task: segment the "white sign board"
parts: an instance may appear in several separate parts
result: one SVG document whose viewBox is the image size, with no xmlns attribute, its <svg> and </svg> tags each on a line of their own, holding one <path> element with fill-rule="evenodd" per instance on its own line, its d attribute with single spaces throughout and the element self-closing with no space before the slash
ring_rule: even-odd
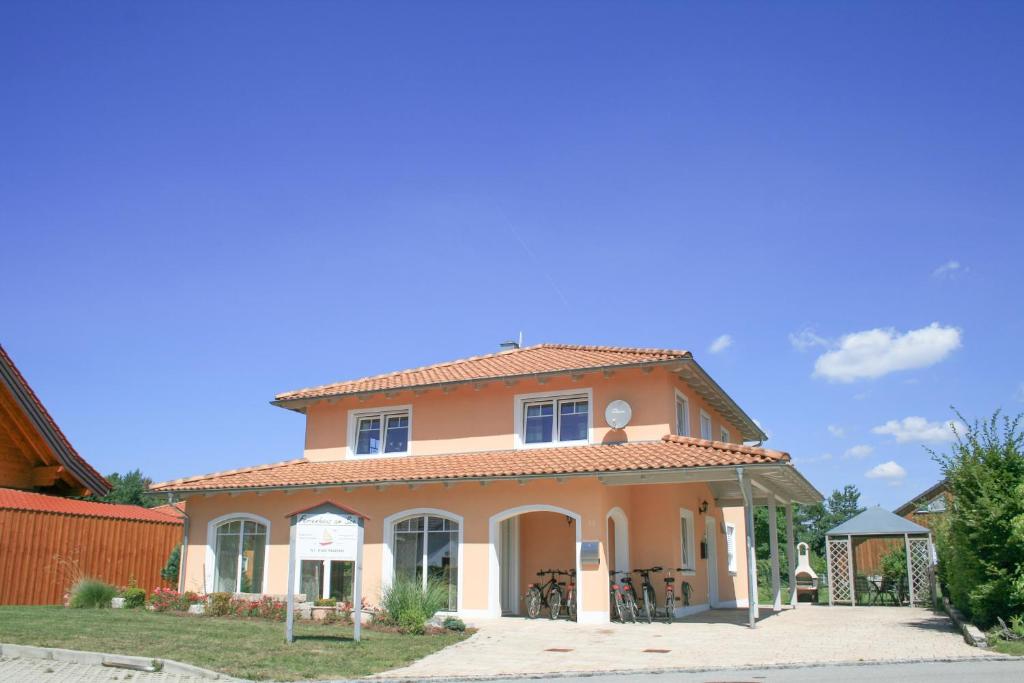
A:
<svg viewBox="0 0 1024 683">
<path fill-rule="evenodd" d="M 299 558 L 308 559 L 340 560 L 356 562 L 357 557 L 359 524 L 358 517 L 327 512 L 318 513 L 301 513 L 296 522 L 296 553 Z"/>
</svg>

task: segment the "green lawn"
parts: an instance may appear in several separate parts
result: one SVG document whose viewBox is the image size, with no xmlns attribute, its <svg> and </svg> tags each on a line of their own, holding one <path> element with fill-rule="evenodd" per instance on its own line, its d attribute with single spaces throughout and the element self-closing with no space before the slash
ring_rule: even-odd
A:
<svg viewBox="0 0 1024 683">
<path fill-rule="evenodd" d="M 1018 656 L 1024 656 L 1024 641 L 1014 641 L 996 640 L 993 646 L 993 650 L 1002 654 Z"/>
<path fill-rule="evenodd" d="M 282 680 L 359 677 L 404 665 L 461 640 L 467 636 L 454 633 L 430 636 L 399 635 L 363 629 L 361 643 L 351 641 L 351 626 L 296 623 L 296 642 L 290 645 L 284 642 L 284 624 L 279 622 L 175 615 L 123 609 L 67 609 L 60 607 L 0 607 L 0 642 L 113 653 L 177 660 L 244 678 Z"/>
</svg>

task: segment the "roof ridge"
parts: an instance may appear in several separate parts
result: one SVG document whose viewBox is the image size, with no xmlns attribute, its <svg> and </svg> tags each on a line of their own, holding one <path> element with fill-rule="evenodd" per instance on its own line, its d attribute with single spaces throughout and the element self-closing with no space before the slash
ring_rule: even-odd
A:
<svg viewBox="0 0 1024 683">
<path fill-rule="evenodd" d="M 276 394 L 274 400 L 285 400 L 290 396 L 307 392 L 325 389 L 339 385 L 370 381 L 453 366 L 460 364 L 484 360 L 506 355 L 513 355 L 545 348 L 614 353 L 641 353 L 680 356 L 691 355 L 688 350 L 670 349 L 572 344 L 546 342 L 520 348 L 504 349 L 499 351 L 389 372 L 350 379 L 340 380 L 323 384 L 305 387 Z"/>
<path fill-rule="evenodd" d="M 285 460 L 253 466 L 213 472 L 209 473 L 160 482 L 152 483 L 149 487 L 150 492 L 160 487 L 181 484 L 204 479 L 235 474 L 240 474 L 263 470 L 291 464 L 299 464 L 303 462 L 317 462 L 315 461 L 310 461 L 304 458 L 294 458 L 296 459 Z"/>
</svg>

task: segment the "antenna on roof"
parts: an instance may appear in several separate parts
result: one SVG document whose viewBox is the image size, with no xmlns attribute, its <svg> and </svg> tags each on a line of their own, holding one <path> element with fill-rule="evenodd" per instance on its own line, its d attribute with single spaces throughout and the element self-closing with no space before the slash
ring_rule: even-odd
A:
<svg viewBox="0 0 1024 683">
<path fill-rule="evenodd" d="M 518 342 L 519 348 L 523 348 L 523 333 L 521 330 L 519 333 Z"/>
</svg>

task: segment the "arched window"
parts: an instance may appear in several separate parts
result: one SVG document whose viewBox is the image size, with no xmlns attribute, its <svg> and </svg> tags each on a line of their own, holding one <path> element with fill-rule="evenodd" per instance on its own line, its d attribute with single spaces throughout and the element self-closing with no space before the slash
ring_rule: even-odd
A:
<svg viewBox="0 0 1024 683">
<path fill-rule="evenodd" d="M 459 523 L 450 519 L 426 514 L 406 518 L 395 523 L 394 530 L 394 577 L 415 580 L 425 587 L 431 582 L 440 583 L 448 588 L 448 611 L 457 611 Z"/>
<path fill-rule="evenodd" d="M 215 531 L 214 554 L 214 574 L 213 581 L 214 591 L 221 592 L 262 593 L 264 589 L 264 574 L 267 540 L 267 528 L 264 524 L 248 519 L 229 519 L 219 524 Z"/>
</svg>

